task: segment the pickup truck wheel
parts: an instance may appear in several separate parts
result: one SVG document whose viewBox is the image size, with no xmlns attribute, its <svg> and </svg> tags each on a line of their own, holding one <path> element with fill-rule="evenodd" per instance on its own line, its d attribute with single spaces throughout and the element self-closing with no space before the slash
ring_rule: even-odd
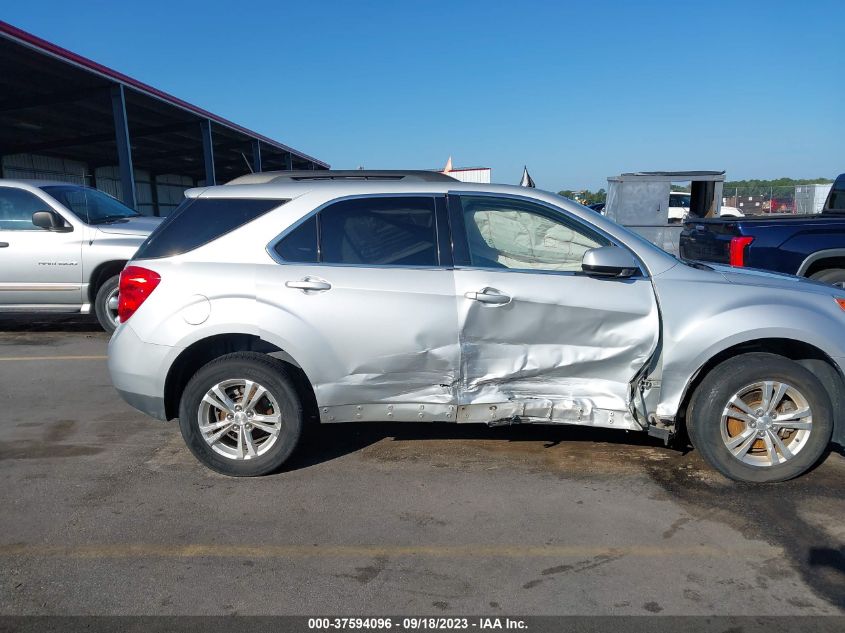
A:
<svg viewBox="0 0 845 633">
<path fill-rule="evenodd" d="M 738 481 L 765 483 L 784 481 L 800 475 L 814 465 L 824 453 L 830 440 L 833 426 L 831 401 L 822 384 L 815 375 L 797 363 L 777 355 L 765 353 L 749 353 L 726 360 L 707 374 L 693 395 L 688 413 L 687 428 L 691 441 L 708 463 L 724 475 Z"/>
<path fill-rule="evenodd" d="M 830 269 L 822 270 L 810 275 L 810 279 L 833 285 L 841 288 L 845 288 L 845 269 L 839 268 L 832 268 Z"/>
<path fill-rule="evenodd" d="M 118 324 L 117 317 L 119 278 L 118 274 L 106 280 L 100 287 L 97 292 L 95 299 L 94 306 L 96 316 L 100 324 L 106 332 L 111 333 L 115 330 Z"/>
<path fill-rule="evenodd" d="M 204 366 L 190 379 L 181 398 L 179 416 L 181 433 L 191 452 L 206 466 L 219 473 L 231 476 L 260 476 L 277 470 L 288 458 L 299 443 L 304 423 L 302 406 L 293 382 L 287 374 L 283 363 L 264 354 L 241 352 L 220 357 Z"/>
</svg>

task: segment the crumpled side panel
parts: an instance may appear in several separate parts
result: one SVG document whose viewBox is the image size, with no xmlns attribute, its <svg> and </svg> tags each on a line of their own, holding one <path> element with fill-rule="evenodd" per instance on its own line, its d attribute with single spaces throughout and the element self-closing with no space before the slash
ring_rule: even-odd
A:
<svg viewBox="0 0 845 633">
<path fill-rule="evenodd" d="M 533 274 L 475 270 L 456 271 L 456 284 L 460 294 L 491 288 L 512 298 L 508 305 L 494 306 L 459 298 L 459 316 L 462 378 L 459 404 L 468 405 L 539 399 L 561 402 L 572 401 L 582 408 L 626 412 L 630 404 L 630 384 L 655 351 L 659 333 L 658 311 L 650 280 L 604 280 L 575 275 Z"/>
<path fill-rule="evenodd" d="M 454 403 L 459 368 L 456 361 L 459 356 L 459 348 L 456 344 L 372 358 L 360 357 L 361 363 L 350 367 L 346 375 L 337 377 L 335 381 L 318 385 L 318 401 L 339 401 L 331 392 L 354 393 L 354 402 L 363 403 L 381 402 L 386 403 L 394 402 L 444 404 Z"/>
</svg>

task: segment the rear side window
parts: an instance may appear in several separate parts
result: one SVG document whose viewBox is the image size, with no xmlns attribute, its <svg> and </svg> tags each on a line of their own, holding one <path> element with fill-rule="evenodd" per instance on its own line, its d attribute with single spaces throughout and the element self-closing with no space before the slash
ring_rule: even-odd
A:
<svg viewBox="0 0 845 633">
<path fill-rule="evenodd" d="M 438 260 L 435 220 L 435 203 L 433 197 L 377 197 L 337 202 L 319 212 L 319 226 L 321 263 L 360 265 L 437 266 Z"/>
<path fill-rule="evenodd" d="M 318 263 L 318 247 L 317 216 L 313 215 L 283 238 L 275 247 L 277 253 L 285 262 L 298 263 Z"/>
<path fill-rule="evenodd" d="M 286 202 L 286 200 L 248 199 L 212 199 L 195 198 L 186 200 L 165 219 L 140 247 L 134 259 L 148 259 L 175 256 L 192 250 L 210 242 L 238 228 Z"/>
</svg>

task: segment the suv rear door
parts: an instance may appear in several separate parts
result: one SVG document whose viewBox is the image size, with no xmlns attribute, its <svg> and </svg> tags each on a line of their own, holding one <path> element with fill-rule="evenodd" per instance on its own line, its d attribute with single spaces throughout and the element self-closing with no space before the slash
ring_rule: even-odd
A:
<svg viewBox="0 0 845 633">
<path fill-rule="evenodd" d="M 487 421 L 517 416 L 536 420 L 639 428 L 628 415 L 632 384 L 652 355 L 658 343 L 659 317 L 651 280 L 643 275 L 626 279 L 588 277 L 580 269 L 584 251 L 611 243 L 609 239 L 580 221 L 559 210 L 523 198 L 472 194 L 449 196 L 449 206 L 455 249 L 455 279 L 461 352 L 461 378 L 458 421 Z"/>
<path fill-rule="evenodd" d="M 256 281 L 259 300 L 272 302 L 291 317 L 284 326 L 288 352 L 301 363 L 315 390 L 323 422 L 365 420 L 454 421 L 459 360 L 455 291 L 446 228 L 445 196 L 426 195 L 361 196 L 332 202 L 287 230 L 267 248 L 279 265 L 263 269 Z"/>
</svg>

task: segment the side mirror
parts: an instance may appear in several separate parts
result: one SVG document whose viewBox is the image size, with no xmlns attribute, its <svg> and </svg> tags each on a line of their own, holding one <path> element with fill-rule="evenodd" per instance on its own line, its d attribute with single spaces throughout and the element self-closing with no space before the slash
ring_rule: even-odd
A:
<svg viewBox="0 0 845 633">
<path fill-rule="evenodd" d="M 585 251 L 582 261 L 582 271 L 589 275 L 605 277 L 624 278 L 633 276 L 640 272 L 640 265 L 631 253 L 625 249 L 613 246 L 605 246 Z"/>
<path fill-rule="evenodd" d="M 56 232 L 69 232 L 74 229 L 70 226 L 66 225 L 62 217 L 53 211 L 37 211 L 32 214 L 32 221 L 33 225 L 46 230 Z"/>
</svg>

